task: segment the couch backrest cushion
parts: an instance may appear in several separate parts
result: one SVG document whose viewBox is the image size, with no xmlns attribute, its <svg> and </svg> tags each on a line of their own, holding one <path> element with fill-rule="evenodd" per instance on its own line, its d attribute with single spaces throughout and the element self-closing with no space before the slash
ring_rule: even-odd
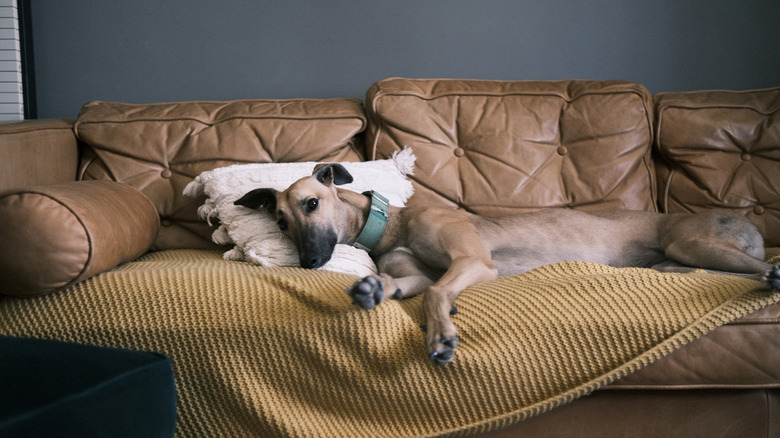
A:
<svg viewBox="0 0 780 438">
<path fill-rule="evenodd" d="M 742 212 L 760 229 L 768 246 L 780 246 L 780 87 L 770 89 L 742 91 L 703 91 L 680 93 L 663 93 L 655 96 L 657 124 L 656 141 L 658 149 L 663 159 L 658 165 L 660 202 L 663 210 L 669 212 L 693 212 L 711 208 L 724 208 Z"/>
<path fill-rule="evenodd" d="M 360 99 L 296 99 L 292 100 L 245 100 L 225 102 L 191 102 L 144 104 L 132 104 L 97 101 L 84 106 L 75 124 L 75 133 L 88 147 L 83 155 L 80 179 L 109 179 L 126 183 L 139 189 L 151 199 L 159 211 L 163 227 L 154 245 L 154 249 L 213 247 L 210 236 L 213 231 L 197 215 L 196 209 L 205 199 L 194 199 L 183 196 L 183 188 L 201 172 L 233 164 L 308 161 L 361 161 L 363 157 L 354 137 L 364 129 L 366 123 Z"/>
<path fill-rule="evenodd" d="M 436 204 L 462 207 L 480 214 L 498 216 L 548 207 L 569 207 L 587 210 L 617 209 L 656 210 L 654 166 L 651 159 L 652 133 L 652 99 L 646 88 L 639 84 L 622 81 L 529 81 L 423 80 L 392 78 L 375 83 L 367 93 L 366 104 L 369 125 L 365 138 L 369 158 L 383 158 L 406 146 L 412 147 L 417 158 L 414 179 L 416 192 L 408 204 Z"/>
</svg>

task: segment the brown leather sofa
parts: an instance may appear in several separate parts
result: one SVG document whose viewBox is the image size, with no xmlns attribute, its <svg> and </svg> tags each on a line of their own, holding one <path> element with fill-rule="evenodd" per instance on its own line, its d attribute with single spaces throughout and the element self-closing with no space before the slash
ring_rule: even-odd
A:
<svg viewBox="0 0 780 438">
<path fill-rule="evenodd" d="M 176 249 L 223 251 L 211 241 L 212 230 L 195 212 L 203 200 L 184 197 L 184 186 L 203 171 L 233 164 L 261 162 L 380 160 L 408 145 L 417 157 L 414 176 L 415 194 L 408 204 L 450 205 L 486 215 L 503 215 L 559 206 L 584 210 L 627 209 L 669 212 L 692 212 L 716 206 L 745 214 L 761 231 L 767 247 L 780 247 L 780 89 L 650 94 L 641 84 L 619 81 L 508 81 L 418 80 L 392 78 L 375 83 L 367 92 L 365 106 L 357 99 L 209 102 L 186 102 L 140 105 L 105 102 L 89 102 L 75 119 L 37 120 L 0 124 L 0 238 L 0 293 L 14 297 L 0 297 L 0 335 L 58 338 L 96 344 L 122 344 L 123 336 L 109 337 L 97 316 L 82 327 L 44 330 L 37 325 L 50 298 L 61 303 L 87 280 L 152 252 Z M 700 337 L 648 366 L 572 402 L 527 419 L 485 432 L 486 436 L 549 436 L 780 437 L 780 304 L 773 304 Z M 179 434 L 196 436 L 207 429 L 185 413 L 180 415 Z M 134 303 L 113 311 L 132 314 Z M 140 346 L 156 350 L 158 343 L 149 341 Z M 377 435 L 394 436 L 392 431 L 377 431 Z M 226 414 L 225 423 L 241 421 Z M 169 352 L 176 364 L 177 351 Z"/>
</svg>

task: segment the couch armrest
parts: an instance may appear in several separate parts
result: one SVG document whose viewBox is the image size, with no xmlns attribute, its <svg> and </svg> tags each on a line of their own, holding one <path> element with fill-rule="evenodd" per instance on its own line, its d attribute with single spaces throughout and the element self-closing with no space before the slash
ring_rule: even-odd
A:
<svg viewBox="0 0 780 438">
<path fill-rule="evenodd" d="M 74 119 L 59 119 L 29 120 L 17 122 L 0 122 L 0 190 L 4 190 L 35 185 L 74 181 L 77 175 L 79 146 L 73 131 Z"/>
<path fill-rule="evenodd" d="M 138 190 L 125 184 L 111 181 L 79 181 L 0 192 L 0 243 L 0 294 L 23 296 L 42 295 L 60 290 L 140 256 L 150 248 L 160 228 L 159 214 L 150 200 Z"/>
</svg>

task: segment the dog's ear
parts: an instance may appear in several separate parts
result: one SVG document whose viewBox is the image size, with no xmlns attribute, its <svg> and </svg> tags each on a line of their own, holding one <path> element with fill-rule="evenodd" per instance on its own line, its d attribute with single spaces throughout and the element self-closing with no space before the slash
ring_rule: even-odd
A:
<svg viewBox="0 0 780 438">
<path fill-rule="evenodd" d="M 276 208 L 276 196 L 277 192 L 275 189 L 265 188 L 261 188 L 250 191 L 234 202 L 234 205 L 244 206 L 253 209 L 264 208 L 273 213 Z"/>
<path fill-rule="evenodd" d="M 351 174 L 341 164 L 333 163 L 324 163 L 322 164 L 318 164 L 314 169 L 313 174 L 320 183 L 327 185 L 333 184 L 338 185 L 349 184 L 354 180 Z"/>
</svg>

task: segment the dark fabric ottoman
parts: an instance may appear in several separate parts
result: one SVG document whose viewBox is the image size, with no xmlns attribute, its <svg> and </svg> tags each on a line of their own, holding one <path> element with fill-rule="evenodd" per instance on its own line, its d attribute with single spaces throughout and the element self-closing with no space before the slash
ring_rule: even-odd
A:
<svg viewBox="0 0 780 438">
<path fill-rule="evenodd" d="M 0 437 L 173 437 L 176 425 L 176 395 L 171 360 L 162 354 L 113 348 L 107 348 L 53 341 L 0 336 Z"/>
</svg>

